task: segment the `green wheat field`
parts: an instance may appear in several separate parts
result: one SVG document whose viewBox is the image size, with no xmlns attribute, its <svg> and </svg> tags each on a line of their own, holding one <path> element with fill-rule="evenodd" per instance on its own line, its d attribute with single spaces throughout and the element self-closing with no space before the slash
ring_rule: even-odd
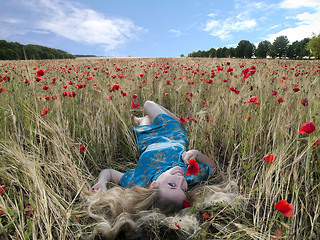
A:
<svg viewBox="0 0 320 240">
<path fill-rule="evenodd" d="M 192 207 L 187 214 L 194 215 L 200 223 L 197 232 L 191 235 L 182 228 L 167 229 L 156 224 L 145 227 L 145 239 L 161 239 L 168 231 L 173 239 L 281 239 L 320 239 L 320 145 L 320 61 L 261 60 L 251 59 L 167 58 L 80 58 L 70 60 L 0 61 L 0 239 L 86 239 L 94 231 L 95 223 L 87 214 L 87 199 L 100 171 L 105 168 L 113 168 L 124 172 L 135 167 L 138 160 L 138 154 L 131 129 L 134 125 L 132 115 L 143 116 L 143 105 L 146 100 L 152 100 L 169 109 L 183 120 L 189 140 L 189 149 L 196 149 L 217 160 L 219 173 L 209 183 L 219 183 L 223 177 L 234 180 L 239 188 L 238 197 L 243 203 L 237 207 L 222 203 L 213 204 L 204 208 Z M 287 217 L 274 207 L 282 199 L 295 206 L 292 217 Z M 315 131 L 308 133 L 298 133 L 303 123 L 314 123 Z M 274 154 L 274 162 L 268 162 L 262 158 Z"/>
</svg>

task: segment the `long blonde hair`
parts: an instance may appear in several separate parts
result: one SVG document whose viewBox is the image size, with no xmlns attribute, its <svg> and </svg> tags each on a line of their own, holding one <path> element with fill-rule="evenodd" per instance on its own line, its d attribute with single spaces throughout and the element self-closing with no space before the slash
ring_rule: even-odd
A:
<svg viewBox="0 0 320 240">
<path fill-rule="evenodd" d="M 185 233 L 191 235 L 196 233 L 199 229 L 199 223 L 195 216 L 186 213 L 191 209 L 183 209 L 183 206 L 174 202 L 161 199 L 158 188 L 143 188 L 135 186 L 135 187 L 124 189 L 120 187 L 114 187 L 104 191 L 100 190 L 92 193 L 88 196 L 88 215 L 97 222 L 95 230 L 93 231 L 92 238 L 99 233 L 108 239 L 114 239 L 123 230 L 126 234 L 126 238 L 137 237 L 143 228 L 147 228 L 153 225 L 163 225 L 173 229 L 177 228 L 176 222 L 183 228 Z M 198 207 L 205 207 L 209 204 L 222 201 L 230 203 L 234 200 L 237 195 L 237 188 L 235 182 L 230 182 L 223 185 L 207 185 L 198 187 L 188 192 L 187 199 Z"/>
</svg>

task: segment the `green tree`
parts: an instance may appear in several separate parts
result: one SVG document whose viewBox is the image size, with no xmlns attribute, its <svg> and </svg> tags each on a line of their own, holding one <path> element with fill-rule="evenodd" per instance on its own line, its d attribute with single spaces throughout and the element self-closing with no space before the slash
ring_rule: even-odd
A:
<svg viewBox="0 0 320 240">
<path fill-rule="evenodd" d="M 211 48 L 209 51 L 209 57 L 213 58 L 216 57 L 216 49 L 215 48 Z"/>
<path fill-rule="evenodd" d="M 286 57 L 287 52 L 289 45 L 289 41 L 287 37 L 288 36 L 278 36 L 274 41 L 271 47 L 271 55 L 277 57 L 281 58 Z"/>
<path fill-rule="evenodd" d="M 230 48 L 229 49 L 229 57 L 233 58 L 234 57 L 236 56 L 236 49 L 232 47 Z"/>
<path fill-rule="evenodd" d="M 307 46 L 310 40 L 310 38 L 305 38 L 299 42 L 298 43 L 296 51 L 297 56 L 298 54 L 299 59 L 301 59 L 305 57 L 308 57 L 310 55 L 310 51 L 308 49 L 307 51 Z"/>
<path fill-rule="evenodd" d="M 46 47 L 37 45 L 23 45 L 17 42 L 8 42 L 4 40 L 0 40 L 0 59 L 4 60 L 25 59 L 51 59 L 56 58 L 54 59 L 65 58 L 75 58 L 75 56 L 61 50 Z"/>
<path fill-rule="evenodd" d="M 317 35 L 319 36 L 314 35 L 311 39 L 307 45 L 307 50 L 310 51 L 311 55 L 317 58 L 320 58 L 320 34 Z"/>
<path fill-rule="evenodd" d="M 247 49 L 248 53 L 250 48 L 251 48 L 251 43 L 247 40 L 241 40 L 238 44 L 236 48 L 236 57 L 240 58 L 244 58 L 245 56 L 245 50 L 248 46 L 248 51 Z"/>
<path fill-rule="evenodd" d="M 290 59 L 296 59 L 298 56 L 298 51 L 297 51 L 298 49 L 299 41 L 293 41 L 295 42 L 291 42 L 293 43 L 289 45 L 287 52 L 287 57 Z"/>
<path fill-rule="evenodd" d="M 258 46 L 256 50 L 256 56 L 259 58 L 266 58 L 269 50 L 271 46 L 271 43 L 267 40 L 263 40 L 265 41 L 261 41 L 258 45 Z"/>
<path fill-rule="evenodd" d="M 218 48 L 216 52 L 216 56 L 217 58 L 221 58 L 222 56 L 222 51 L 223 51 L 221 47 L 219 48 Z"/>
<path fill-rule="evenodd" d="M 256 48 L 254 44 L 251 43 L 249 44 L 245 47 L 244 54 L 245 58 L 249 59 L 250 58 L 254 55 Z"/>
</svg>

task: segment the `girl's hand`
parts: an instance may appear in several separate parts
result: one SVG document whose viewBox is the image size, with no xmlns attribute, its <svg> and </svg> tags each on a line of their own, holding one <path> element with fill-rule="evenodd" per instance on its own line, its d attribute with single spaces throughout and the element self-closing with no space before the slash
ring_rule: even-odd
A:
<svg viewBox="0 0 320 240">
<path fill-rule="evenodd" d="M 96 183 L 92 188 L 92 191 L 102 189 L 104 191 L 108 190 L 107 189 L 105 182 L 100 182 Z"/>
<path fill-rule="evenodd" d="M 186 151 L 182 153 L 181 157 L 183 161 L 186 165 L 189 165 L 190 159 L 197 159 L 198 154 L 199 156 L 199 151 L 197 150 L 188 150 L 190 151 Z"/>
</svg>

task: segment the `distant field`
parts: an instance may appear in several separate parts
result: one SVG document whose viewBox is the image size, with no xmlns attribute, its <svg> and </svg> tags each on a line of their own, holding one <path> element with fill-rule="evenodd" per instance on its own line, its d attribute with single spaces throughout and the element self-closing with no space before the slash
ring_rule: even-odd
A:
<svg viewBox="0 0 320 240">
<path fill-rule="evenodd" d="M 86 197 L 101 170 L 105 168 L 114 168 L 124 172 L 135 167 L 138 157 L 131 129 L 133 125 L 132 115 L 143 116 L 143 103 L 147 100 L 152 100 L 168 108 L 183 120 L 189 139 L 189 148 L 198 150 L 217 159 L 221 175 L 211 181 L 217 184 L 224 176 L 236 181 L 239 187 L 239 197 L 246 203 L 239 209 L 213 204 L 205 209 L 193 208 L 192 213 L 198 218 L 200 230 L 192 236 L 196 239 L 269 239 L 280 234 L 286 239 L 320 239 L 320 144 L 320 61 L 261 60 L 189 58 L 80 58 L 70 60 L 0 61 L 0 239 L 77 239 L 81 236 L 87 236 L 94 230 L 94 222 L 86 214 Z M 285 216 L 273 206 L 283 199 L 295 207 L 292 217 Z M 303 123 L 314 123 L 315 130 L 308 133 L 298 133 Z M 192 235 L 182 229 L 175 228 L 176 236 L 185 239 Z M 160 239 L 156 227 L 146 233 L 149 238 Z M 262 159 L 272 153 L 275 160 Z M 203 218 L 204 211 L 214 218 Z"/>
</svg>

